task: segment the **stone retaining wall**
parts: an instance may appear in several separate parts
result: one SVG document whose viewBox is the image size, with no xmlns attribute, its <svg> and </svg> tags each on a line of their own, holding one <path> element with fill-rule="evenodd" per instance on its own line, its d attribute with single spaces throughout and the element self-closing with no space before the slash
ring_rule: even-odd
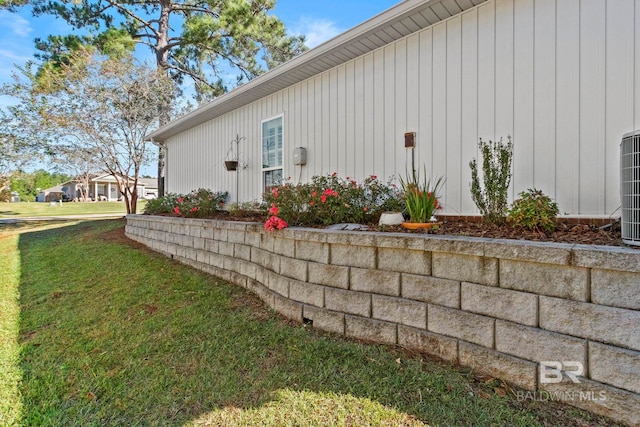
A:
<svg viewBox="0 0 640 427">
<path fill-rule="evenodd" d="M 558 399 L 631 425 L 640 425 L 640 251 L 636 249 L 393 233 L 355 232 L 292 228 L 266 234 L 261 224 L 154 216 L 127 215 L 126 236 L 170 257 L 251 290 L 275 310 L 292 319 L 312 322 L 314 327 L 350 337 L 406 347 L 473 368 L 538 393 L 523 394 L 522 398 Z M 583 374 L 574 381 L 564 373 L 562 383 L 548 382 L 561 375 L 540 366 L 540 361 L 550 361 L 570 370 L 583 366 Z"/>
</svg>

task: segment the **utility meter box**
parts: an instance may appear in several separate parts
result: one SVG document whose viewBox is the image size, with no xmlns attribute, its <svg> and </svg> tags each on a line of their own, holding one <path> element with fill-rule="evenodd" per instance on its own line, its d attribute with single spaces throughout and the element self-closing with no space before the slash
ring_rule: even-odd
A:
<svg viewBox="0 0 640 427">
<path fill-rule="evenodd" d="M 302 147 L 296 147 L 293 152 L 293 161 L 294 165 L 298 165 L 302 166 L 306 165 L 307 161 L 307 152 L 306 148 Z"/>
</svg>

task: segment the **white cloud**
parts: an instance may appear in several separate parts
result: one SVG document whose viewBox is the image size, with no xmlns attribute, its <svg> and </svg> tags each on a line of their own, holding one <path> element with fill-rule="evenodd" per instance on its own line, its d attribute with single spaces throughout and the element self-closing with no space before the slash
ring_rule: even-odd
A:
<svg viewBox="0 0 640 427">
<path fill-rule="evenodd" d="M 15 13 L 3 12 L 0 15 L 0 25 L 7 30 L 14 36 L 21 37 L 28 37 L 32 33 L 33 29 L 30 22 L 21 16 Z"/>
<path fill-rule="evenodd" d="M 31 59 L 33 58 L 30 56 L 20 54 L 14 51 L 12 51 L 4 49 L 0 49 L 0 58 L 5 58 L 10 61 L 14 63 L 23 63 Z"/>
<path fill-rule="evenodd" d="M 313 48 L 338 35 L 344 31 L 337 27 L 335 23 L 326 19 L 311 19 L 303 16 L 298 23 L 292 27 L 292 32 L 295 34 L 301 34 L 306 36 L 306 44 L 309 48 Z"/>
</svg>

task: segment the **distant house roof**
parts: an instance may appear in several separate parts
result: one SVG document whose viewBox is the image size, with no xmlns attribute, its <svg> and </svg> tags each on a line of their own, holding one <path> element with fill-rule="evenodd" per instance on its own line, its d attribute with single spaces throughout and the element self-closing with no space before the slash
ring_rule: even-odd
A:
<svg viewBox="0 0 640 427">
<path fill-rule="evenodd" d="M 41 190 L 41 192 L 46 194 L 54 192 L 55 193 L 60 192 L 60 193 L 64 191 L 62 188 L 66 186 L 65 184 L 68 184 L 70 181 L 63 183 L 53 187 L 47 189 Z"/>
<path fill-rule="evenodd" d="M 146 189 L 157 189 L 158 187 L 158 183 L 156 178 L 138 178 L 139 184 L 143 184 L 144 185 Z"/>
<path fill-rule="evenodd" d="M 454 16 L 488 0 L 406 0 L 334 38 L 286 62 L 243 85 L 158 129 L 147 136 L 148 140 L 162 142 L 179 133 L 298 83 L 353 59 L 359 57 L 422 29 Z"/>
<path fill-rule="evenodd" d="M 99 174 L 91 175 L 90 182 L 108 182 L 115 183 L 116 180 L 113 174 L 109 173 L 103 173 Z M 138 178 L 138 184 L 141 184 L 147 188 L 157 189 L 157 179 L 153 178 Z M 131 177 L 130 180 L 134 180 Z"/>
</svg>

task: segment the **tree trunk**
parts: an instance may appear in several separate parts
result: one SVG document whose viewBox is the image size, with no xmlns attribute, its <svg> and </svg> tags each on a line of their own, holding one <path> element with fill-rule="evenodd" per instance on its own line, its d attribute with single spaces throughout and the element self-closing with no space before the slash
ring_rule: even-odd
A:
<svg viewBox="0 0 640 427">
<path fill-rule="evenodd" d="M 133 214 L 137 213 L 137 199 L 138 201 L 137 188 L 136 191 L 131 193 L 131 197 L 128 208 L 128 212 L 129 214 Z"/>
<path fill-rule="evenodd" d="M 167 64 L 168 56 L 168 51 L 167 47 L 168 43 L 169 21 L 171 6 L 171 0 L 161 0 L 161 10 L 160 17 L 158 21 L 157 42 L 155 49 L 156 53 L 157 68 L 168 74 L 168 68 Z M 163 197 L 165 194 L 165 149 L 159 144 L 158 153 L 158 197 Z M 169 123 L 170 119 L 170 100 L 167 100 L 167 104 L 161 111 L 159 118 L 159 125 L 161 127 Z"/>
</svg>

